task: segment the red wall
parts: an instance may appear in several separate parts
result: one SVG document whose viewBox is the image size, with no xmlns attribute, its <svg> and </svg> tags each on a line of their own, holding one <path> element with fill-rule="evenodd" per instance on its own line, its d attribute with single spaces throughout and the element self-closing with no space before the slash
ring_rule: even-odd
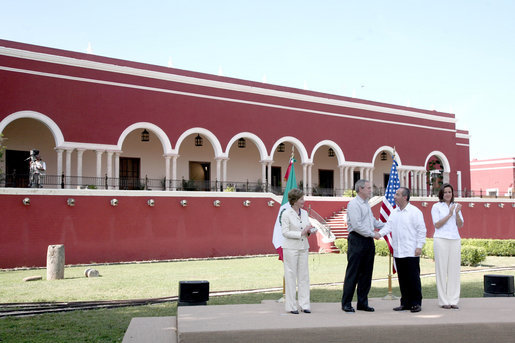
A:
<svg viewBox="0 0 515 343">
<path fill-rule="evenodd" d="M 66 264 L 92 263 L 143 260 L 262 254 L 275 253 L 272 243 L 272 233 L 279 207 L 277 203 L 271 208 L 267 204 L 271 197 L 251 198 L 251 207 L 243 207 L 244 198 L 160 196 L 142 194 L 137 196 L 48 195 L 27 193 L 15 195 L 0 195 L 0 207 L 2 211 L 2 220 L 0 224 L 0 268 L 8 268 L 26 266 L 45 266 L 47 246 L 54 244 L 65 244 Z M 493 202 L 490 208 L 485 208 L 482 203 L 475 203 L 475 208 L 464 206 L 465 226 L 461 231 L 463 238 L 515 238 L 515 210 L 509 202 L 502 209 Z M 325 218 L 346 206 L 346 202 L 309 200 L 307 204 Z M 421 202 L 413 201 L 415 205 L 423 210 L 428 230 L 428 237 L 432 236 L 433 229 L 430 220 L 431 203 L 426 207 L 420 206 Z M 318 251 L 317 239 L 313 236 L 310 240 L 311 251 Z M 66 206 L 66 200 L 72 196 L 76 201 L 75 207 Z M 112 207 L 108 202 L 115 197 L 120 201 L 118 207 Z M 24 206 L 21 200 L 28 196 L 31 202 L 30 206 Z M 146 203 L 151 196 L 155 201 L 155 207 L 149 207 Z M 188 204 L 185 208 L 179 205 L 180 199 L 187 199 Z M 221 199 L 221 207 L 213 207 L 214 199 Z M 375 205 L 374 210 L 375 215 L 380 206 Z"/>
<path fill-rule="evenodd" d="M 464 201 L 461 199 L 456 201 L 462 204 L 462 213 L 464 217 L 464 225 L 460 230 L 460 234 L 461 238 L 479 238 L 502 239 L 515 239 L 515 210 L 512 206 L 515 202 L 514 200 L 502 202 L 494 202 L 476 199 L 467 199 Z M 420 209 L 423 213 L 427 231 L 427 237 L 433 237 L 434 231 L 431 215 L 431 209 L 436 200 L 428 201 L 416 200 L 412 200 L 411 203 Z M 378 218 L 380 205 L 374 206 L 373 211 L 374 215 Z M 488 203 L 491 205 L 488 209 L 484 205 Z M 503 208 L 497 205 L 501 203 L 505 204 Z M 474 207 L 469 207 L 470 203 L 474 204 Z M 422 206 L 423 203 L 427 203 L 426 207 Z"/>
</svg>

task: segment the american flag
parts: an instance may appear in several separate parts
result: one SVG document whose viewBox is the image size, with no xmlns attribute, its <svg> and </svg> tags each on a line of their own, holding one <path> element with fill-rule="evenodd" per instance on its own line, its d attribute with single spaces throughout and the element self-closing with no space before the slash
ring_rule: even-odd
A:
<svg viewBox="0 0 515 343">
<path fill-rule="evenodd" d="M 390 172 L 388 183 L 382 205 L 380 211 L 380 220 L 385 223 L 386 223 L 388 219 L 391 212 L 395 209 L 396 205 L 394 199 L 394 195 L 400 186 L 399 176 L 397 170 L 397 163 L 395 160 L 395 156 L 393 156 L 393 161 L 392 166 Z M 391 233 L 384 236 L 391 254 L 393 257 L 393 248 L 391 244 L 391 240 L 392 238 Z M 393 274 L 397 273 L 396 272 L 395 262 L 393 265 Z"/>
</svg>

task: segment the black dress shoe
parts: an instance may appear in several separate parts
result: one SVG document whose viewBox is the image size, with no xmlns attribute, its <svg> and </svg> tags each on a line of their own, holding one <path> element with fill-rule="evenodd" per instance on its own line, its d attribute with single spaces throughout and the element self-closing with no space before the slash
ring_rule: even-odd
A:
<svg viewBox="0 0 515 343">
<path fill-rule="evenodd" d="M 311 310 L 307 309 L 303 309 L 302 312 L 310 314 L 308 313 L 311 313 Z"/>
<path fill-rule="evenodd" d="M 299 314 L 299 311 L 297 310 L 293 310 L 295 311 L 290 311 L 291 314 Z"/>
<path fill-rule="evenodd" d="M 355 312 L 355 310 L 352 306 L 348 305 L 347 306 L 343 306 L 342 309 L 343 311 L 351 313 L 351 312 Z"/>
<path fill-rule="evenodd" d="M 395 311 L 404 311 L 408 309 L 409 308 L 405 308 L 407 307 L 400 305 L 402 306 L 399 306 L 392 309 Z"/>
<path fill-rule="evenodd" d="M 369 312 L 373 312 L 376 310 L 372 307 L 367 306 L 365 307 L 357 307 L 357 310 Z"/>
<path fill-rule="evenodd" d="M 421 306 L 419 305 L 415 305 L 411 307 L 410 312 L 414 313 L 422 311 L 421 310 Z"/>
</svg>

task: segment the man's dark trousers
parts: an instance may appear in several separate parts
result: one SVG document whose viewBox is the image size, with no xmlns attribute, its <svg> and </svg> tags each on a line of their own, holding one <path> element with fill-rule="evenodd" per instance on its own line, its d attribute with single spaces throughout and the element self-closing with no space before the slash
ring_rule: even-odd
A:
<svg viewBox="0 0 515 343">
<path fill-rule="evenodd" d="M 348 246 L 347 259 L 348 261 L 343 289 L 342 306 L 350 306 L 357 284 L 357 297 L 358 295 L 357 307 L 360 308 L 368 307 L 368 296 L 371 286 L 372 275 L 375 253 L 375 245 L 372 237 L 365 237 L 355 232 L 351 232 L 348 237 Z"/>
<path fill-rule="evenodd" d="M 397 270 L 399 286 L 401 294 L 401 305 L 407 308 L 417 305 L 422 306 L 422 296 L 420 276 L 420 257 L 406 257 L 404 258 L 395 258 L 395 261 Z"/>
</svg>

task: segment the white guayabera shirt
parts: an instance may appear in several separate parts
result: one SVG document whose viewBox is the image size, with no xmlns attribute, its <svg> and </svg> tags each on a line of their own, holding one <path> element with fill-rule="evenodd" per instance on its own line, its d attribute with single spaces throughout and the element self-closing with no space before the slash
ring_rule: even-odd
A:
<svg viewBox="0 0 515 343">
<path fill-rule="evenodd" d="M 426 228 L 422 212 L 416 207 L 408 203 L 404 209 L 402 210 L 398 207 L 391 213 L 386 224 L 379 232 L 381 236 L 383 236 L 391 232 L 392 234 L 392 245 L 394 252 L 394 257 L 398 258 L 411 257 L 415 257 L 415 250 L 424 246 L 426 238 Z"/>
</svg>

